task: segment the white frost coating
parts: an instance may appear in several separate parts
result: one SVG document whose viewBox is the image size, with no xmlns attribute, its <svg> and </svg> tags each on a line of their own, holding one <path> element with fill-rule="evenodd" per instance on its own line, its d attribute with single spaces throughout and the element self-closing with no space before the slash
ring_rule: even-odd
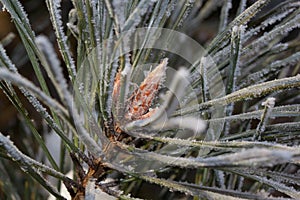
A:
<svg viewBox="0 0 300 200">
<path fill-rule="evenodd" d="M 232 30 L 233 32 L 237 32 L 239 29 L 239 27 L 237 26 L 233 26 Z"/>
<path fill-rule="evenodd" d="M 218 183 L 221 187 L 221 188 L 225 189 L 226 188 L 225 183 L 225 173 L 223 171 L 219 170 L 214 170 L 215 174 L 216 172 L 217 177 L 217 181 Z"/>
<path fill-rule="evenodd" d="M 283 150 L 278 150 L 263 148 L 253 148 L 251 149 L 243 150 L 239 152 L 235 153 L 231 153 L 219 156 L 208 158 L 202 159 L 212 162 L 218 162 L 222 161 L 229 162 L 237 162 L 240 164 L 246 164 L 253 165 L 254 163 L 259 164 L 263 166 L 271 166 L 275 164 L 279 164 L 276 162 L 280 161 L 280 163 L 282 163 L 290 161 L 295 153 L 296 152 L 291 152 Z"/>
<path fill-rule="evenodd" d="M 71 78 L 76 76 L 76 68 L 68 46 L 67 43 L 67 38 L 64 32 L 63 28 L 63 24 L 61 18 L 60 9 L 60 0 L 48 0 L 46 1 L 50 16 L 51 20 L 54 28 L 58 43 L 61 54 L 63 57 L 69 69 L 70 77 Z"/>
<path fill-rule="evenodd" d="M 36 111 L 40 113 L 47 122 L 48 120 L 49 125 L 55 130 L 59 129 L 57 125 L 47 111 L 47 109 L 38 101 L 36 97 L 23 87 L 19 87 L 20 90 L 23 94 L 26 97 L 36 110 Z M 0 56 L 4 59 L 9 70 L 17 74 L 18 74 L 18 71 L 14 64 L 11 61 L 6 54 L 4 49 L 0 43 Z"/>
<path fill-rule="evenodd" d="M 140 1 L 136 8 L 133 11 L 126 21 L 122 29 L 120 30 L 124 31 L 127 31 L 131 29 L 132 28 L 136 27 L 141 21 L 142 17 L 153 5 L 157 0 L 144 0 Z"/>
<path fill-rule="evenodd" d="M 78 85 L 78 89 L 80 94 L 84 94 L 84 89 L 85 89 L 83 81 L 82 83 L 81 81 Z"/>
<path fill-rule="evenodd" d="M 269 108 L 273 108 L 275 104 L 275 100 L 277 100 L 273 97 L 269 97 L 267 100 L 262 103 L 262 106 L 265 106 Z"/>
<path fill-rule="evenodd" d="M 2 12 L 6 12 L 7 10 L 5 6 L 6 5 L 0 5 L 2 8 Z"/>
<path fill-rule="evenodd" d="M 55 81 L 53 80 L 52 80 L 55 85 L 56 85 L 56 81 L 58 84 L 58 86 L 56 87 L 60 96 L 64 101 L 65 99 L 64 95 L 67 91 L 67 82 L 64 77 L 61 66 L 61 64 L 58 58 L 52 45 L 48 39 L 48 38 L 42 35 L 41 35 L 37 37 L 36 38 L 36 42 L 42 52 L 45 54 L 47 62 L 50 64 L 51 72 L 48 73 L 52 74 L 53 71 Z M 49 70 L 46 66 L 46 70 Z M 54 77 L 49 77 L 52 78 Z"/>
<path fill-rule="evenodd" d="M 47 58 L 50 63 L 54 66 L 60 66 L 60 62 L 56 54 L 52 45 L 46 36 L 42 35 L 40 35 L 36 37 L 35 41 L 39 48 L 45 53 L 48 58 Z"/>
<path fill-rule="evenodd" d="M 241 0 L 239 6 L 237 14 L 238 14 L 242 13 L 245 9 L 246 8 L 246 4 L 247 0 Z"/>
<path fill-rule="evenodd" d="M 241 69 L 240 71 L 241 64 L 240 60 L 241 55 L 240 55 L 242 51 L 241 52 L 242 48 L 242 44 L 243 44 L 242 42 L 244 38 L 246 29 L 246 26 L 242 25 L 240 26 L 239 27 L 239 46 L 238 57 L 236 63 L 235 76 L 235 80 L 236 82 L 236 78 L 240 76 L 241 74 Z M 238 90 L 237 85 L 235 85 L 235 90 Z"/>
<path fill-rule="evenodd" d="M 173 11 L 176 12 L 175 8 L 176 8 L 178 1 L 179 0 L 170 0 L 170 2 L 167 9 L 165 13 L 166 17 L 168 17 L 168 19 L 171 15 Z"/>
<path fill-rule="evenodd" d="M 245 27 L 242 25 L 238 26 L 233 26 L 232 30 L 231 43 L 231 53 L 230 66 L 229 73 L 228 77 L 229 77 L 227 85 L 228 85 L 228 91 L 226 92 L 230 93 L 237 90 L 236 82 L 237 78 L 240 74 L 240 50 L 242 46 L 241 42 L 244 34 Z M 231 110 L 229 114 L 230 116 L 231 112 Z"/>
<path fill-rule="evenodd" d="M 271 50 L 275 52 L 281 52 L 286 50 L 289 46 L 289 44 L 287 43 L 280 43 L 276 44 L 275 46 L 273 46 Z"/>
<path fill-rule="evenodd" d="M 296 9 L 292 8 L 288 10 L 279 14 L 277 13 L 271 17 L 268 17 L 265 21 L 261 23 L 261 25 L 255 28 L 248 30 L 245 36 L 245 39 L 249 39 L 251 36 L 256 35 L 261 31 L 265 29 L 268 26 L 272 25 L 278 21 L 280 21 L 286 17 L 289 14 Z"/>
<path fill-rule="evenodd" d="M 38 88 L 28 80 L 18 74 L 13 73 L 4 68 L 0 68 L 0 79 L 3 80 L 10 81 L 17 85 L 17 86 L 26 88 L 27 89 L 34 93 L 37 97 L 50 107 L 54 109 L 55 111 L 59 113 L 63 113 L 66 115 L 68 115 L 66 110 L 65 110 L 63 106 L 61 106 L 58 102 L 47 95 Z M 41 103 L 37 102 L 37 105 Z M 35 98 L 31 99 L 32 100 Z"/>
<path fill-rule="evenodd" d="M 36 98 L 36 97 L 31 94 L 26 90 L 22 91 L 22 92 L 24 95 L 36 110 L 38 112 L 42 114 L 45 119 L 51 119 L 51 117 L 47 111 L 46 108 L 44 108 Z"/>
<path fill-rule="evenodd" d="M 260 140 L 261 138 L 261 134 L 265 131 L 266 125 L 267 123 L 273 108 L 275 104 L 275 98 L 273 97 L 269 97 L 266 101 L 261 104 L 266 107 L 265 108 L 264 111 L 261 117 L 260 123 L 258 125 L 256 129 L 256 132 L 254 136 L 253 137 L 254 141 L 256 139 Z"/>
<path fill-rule="evenodd" d="M 285 184 L 275 181 L 270 178 L 271 179 L 262 176 L 254 175 L 247 173 L 245 174 L 250 175 L 251 178 L 267 185 L 269 185 L 275 189 L 276 190 L 282 192 L 282 193 L 287 195 L 293 198 L 294 199 L 300 199 L 300 194 L 294 187 L 285 185 Z"/>
<path fill-rule="evenodd" d="M 268 66 L 264 67 L 266 68 L 261 70 L 261 71 L 253 73 L 247 76 L 245 80 L 240 84 L 240 88 L 243 88 L 253 84 L 254 82 L 255 84 L 265 82 L 270 77 L 267 75 L 272 74 L 278 72 L 281 68 L 286 67 L 293 65 L 296 65 L 300 60 L 300 52 L 297 52 L 286 58 L 282 60 L 278 60 L 273 62 Z M 278 50 L 275 51 L 278 52 L 279 52 L 282 47 L 283 51 L 285 47 L 285 43 L 283 44 L 278 44 Z"/>
<path fill-rule="evenodd" d="M 121 29 L 123 29 L 126 19 L 125 17 L 126 13 L 125 13 L 127 2 L 128 4 L 128 0 L 122 0 L 124 1 L 117 0 L 113 0 L 112 3 L 115 15 L 118 19 L 119 23 Z"/>
<path fill-rule="evenodd" d="M 185 10 L 185 11 L 181 17 L 179 22 L 178 23 L 177 27 L 179 27 L 183 26 L 184 21 L 189 15 L 193 7 L 195 1 L 194 0 L 190 0 L 186 2 L 184 6 L 186 7 Z"/>
<path fill-rule="evenodd" d="M 150 27 L 159 27 L 159 23 L 160 23 L 164 15 L 167 15 L 167 12 L 169 12 L 168 9 L 169 1 L 162 1 L 158 13 L 155 18 L 152 18 L 154 19 L 150 21 L 149 26 Z"/>
<path fill-rule="evenodd" d="M 295 64 L 299 63 L 300 59 L 300 52 L 296 52 L 298 53 L 295 53 L 288 57 L 282 60 L 278 60 L 273 62 L 272 64 L 271 62 L 271 67 L 286 67 L 292 65 L 297 65 Z"/>
<path fill-rule="evenodd" d="M 89 20 L 89 18 L 87 13 L 88 13 L 86 5 L 88 3 L 82 3 L 80 8 L 81 10 L 82 16 L 83 14 L 82 19 L 86 20 L 85 21 L 85 22 L 83 26 L 82 31 L 84 33 L 88 33 L 82 35 L 84 40 L 85 40 L 84 43 L 85 43 L 87 47 L 87 48 L 88 53 L 91 49 L 92 51 L 91 44 L 91 39 L 89 39 L 95 37 L 91 35 L 90 32 L 91 32 L 90 28 L 89 23 L 94 24 L 94 21 L 92 16 Z M 88 36 L 86 35 L 89 34 Z"/>
<path fill-rule="evenodd" d="M 230 45 L 228 45 L 226 46 L 217 52 L 213 55 L 213 59 L 216 64 L 221 62 L 225 59 L 229 57 L 228 56 L 230 53 Z"/>
<path fill-rule="evenodd" d="M 219 30 L 219 32 L 223 31 L 226 27 L 228 23 L 229 11 L 232 7 L 232 1 L 230 0 L 224 0 L 226 1 L 222 1 L 224 2 L 223 5 L 221 13 L 221 20 Z"/>
<path fill-rule="evenodd" d="M 268 17 L 266 21 L 262 22 L 263 27 L 266 27 L 273 24 L 287 16 L 287 15 L 295 10 L 295 8 L 291 8 L 284 12 L 271 17 Z"/>
<path fill-rule="evenodd" d="M 291 31 L 295 29 L 300 27 L 299 18 L 300 20 L 300 15 L 297 15 L 296 17 L 289 21 L 283 24 L 278 25 L 269 32 L 267 32 L 261 37 L 260 37 L 256 40 L 250 45 L 248 45 L 246 49 L 245 47 L 242 52 L 242 55 L 247 54 L 247 58 L 244 59 L 246 59 L 250 58 L 257 54 L 258 51 L 259 53 L 261 49 L 266 46 L 269 46 L 270 42 L 271 41 L 276 37 L 282 37 L 284 36 Z"/>
<path fill-rule="evenodd" d="M 101 37 L 99 27 L 101 27 L 100 20 L 100 14 L 99 7 L 101 3 L 97 1 L 93 0 L 90 2 L 91 6 L 94 20 L 93 27 L 94 25 L 94 35 L 96 42 L 96 46 L 97 50 L 99 53 L 100 55 L 100 45 Z"/>
<path fill-rule="evenodd" d="M 189 158 L 175 157 L 164 155 L 158 154 L 154 152 L 145 152 L 139 153 L 139 150 L 136 148 L 133 154 L 147 160 L 158 161 L 172 166 L 176 166 L 192 168 L 205 167 L 214 167 L 219 166 L 217 167 L 241 166 L 239 165 L 248 166 L 272 166 L 277 164 L 284 163 L 291 161 L 293 157 L 297 155 L 297 153 L 288 151 L 278 150 L 263 148 L 254 148 L 250 149 L 244 150 L 236 153 L 228 153 L 212 157 L 206 158 Z"/>
<path fill-rule="evenodd" d="M 0 131 L 0 146 L 3 146 L 6 151 L 8 156 L 9 156 L 14 160 L 20 163 L 23 171 L 27 171 L 27 168 L 31 167 L 30 168 L 41 177 L 44 181 L 52 190 L 53 191 L 58 194 L 55 188 L 51 185 L 45 179 L 40 176 L 40 171 L 47 172 L 47 173 L 59 178 L 64 179 L 68 178 L 63 174 L 33 159 L 27 156 L 20 151 L 13 143 L 9 138 L 10 137 L 5 137 Z"/>
<path fill-rule="evenodd" d="M 10 71 L 17 73 L 18 73 L 18 71 L 14 64 L 13 64 L 8 56 L 7 57 L 6 51 L 3 47 L 1 43 L 0 44 L 0 54 L 1 58 L 5 59 L 4 60 L 4 64 L 6 64 L 6 65 Z M 3 62 L 2 60 L 1 62 Z"/>
<path fill-rule="evenodd" d="M 20 12 L 16 13 L 16 9 L 11 7 L 11 3 L 7 3 L 7 1 L 1 1 L 3 8 L 2 6 L 3 12 L 5 8 L 11 15 L 11 17 L 17 21 L 18 21 L 19 24 L 23 24 L 28 27 L 30 27 L 28 18 L 27 14 L 24 10 L 24 8 L 22 4 L 18 1 L 14 1 L 14 6 L 19 9 Z M 32 31 L 31 34 L 34 34 Z M 17 18 L 15 17 L 18 16 Z"/>
</svg>

